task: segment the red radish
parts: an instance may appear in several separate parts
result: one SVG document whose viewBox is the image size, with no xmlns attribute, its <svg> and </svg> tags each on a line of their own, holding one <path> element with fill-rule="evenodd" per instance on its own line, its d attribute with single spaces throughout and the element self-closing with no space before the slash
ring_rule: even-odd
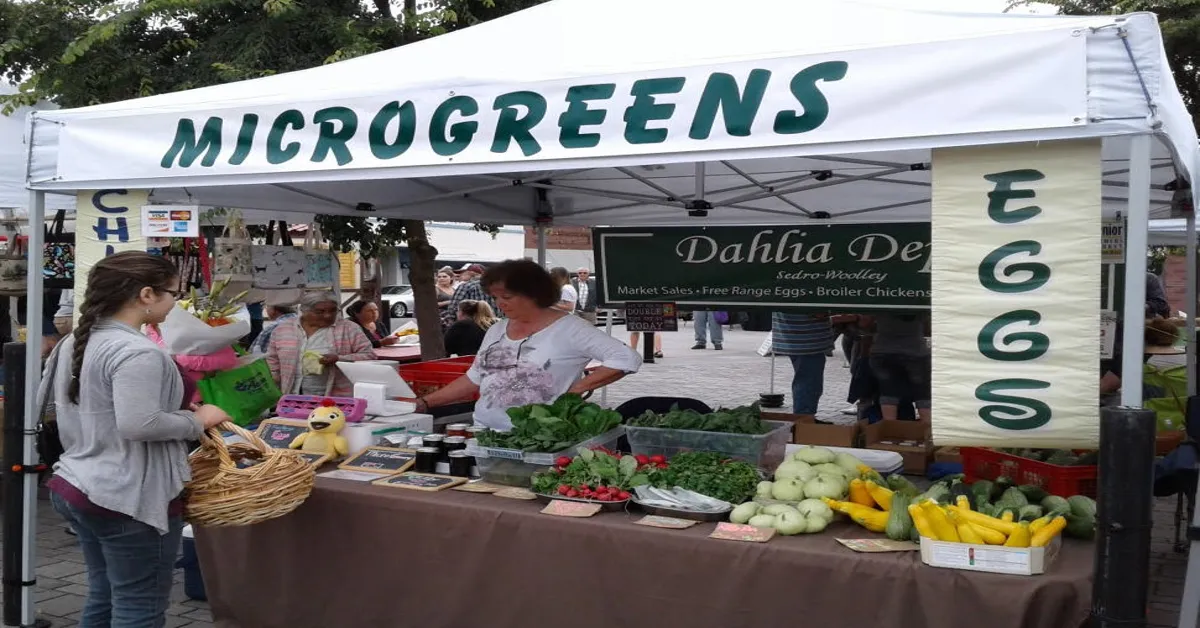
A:
<svg viewBox="0 0 1200 628">
<path fill-rule="evenodd" d="M 620 500 L 627 500 L 631 498 L 631 494 L 627 492 L 623 491 L 621 491 L 618 496 L 619 501 Z"/>
<path fill-rule="evenodd" d="M 559 485 L 557 490 L 560 495 L 565 495 L 571 490 L 569 486 L 565 485 Z"/>
<path fill-rule="evenodd" d="M 639 454 L 640 455 L 635 455 L 635 459 L 639 465 L 645 465 L 649 463 L 649 457 L 645 455 Z"/>
<path fill-rule="evenodd" d="M 570 465 L 572 461 L 571 458 L 564 456 L 560 456 L 555 460 L 555 465 L 561 467 L 565 467 Z"/>
<path fill-rule="evenodd" d="M 666 463 L 666 458 L 661 455 L 654 455 L 649 457 L 649 462 L 656 464 L 662 464 Z"/>
<path fill-rule="evenodd" d="M 566 497 L 571 498 L 575 498 L 579 496 L 579 494 L 576 490 L 572 489 L 569 489 L 565 495 Z"/>
</svg>

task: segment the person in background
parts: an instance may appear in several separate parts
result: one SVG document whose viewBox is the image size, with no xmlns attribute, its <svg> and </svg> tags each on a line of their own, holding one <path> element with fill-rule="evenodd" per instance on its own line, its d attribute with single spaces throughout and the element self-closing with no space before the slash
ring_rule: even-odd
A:
<svg viewBox="0 0 1200 628">
<path fill-rule="evenodd" d="M 71 334 L 73 330 L 74 302 L 72 289 L 63 289 L 61 293 L 53 319 L 54 328 L 60 335 L 64 337 Z"/>
<path fill-rule="evenodd" d="M 868 332 L 873 331 L 868 364 L 878 384 L 880 410 L 884 420 L 897 420 L 900 400 L 911 399 L 916 407 L 919 418 L 923 421 L 930 420 L 931 388 L 931 360 L 930 349 L 926 339 L 929 329 L 929 319 L 927 315 L 883 313 L 872 317 L 863 317 L 862 324 Z"/>
<path fill-rule="evenodd" d="M 456 288 L 448 306 L 449 311 L 456 314 L 462 302 L 468 300 L 481 301 L 486 302 L 494 311 L 498 311 L 495 299 L 481 286 L 480 277 L 484 274 L 485 270 L 483 266 L 478 264 L 468 264 L 460 269 L 459 277 L 462 283 Z"/>
<path fill-rule="evenodd" d="M 576 278 L 572 279 L 572 284 L 576 291 L 578 296 L 575 314 L 594 325 L 597 321 L 598 297 L 595 279 L 590 277 L 590 271 L 586 268 L 578 268 Z"/>
<path fill-rule="evenodd" d="M 464 301 L 459 308 L 457 321 L 448 328 L 444 336 L 444 344 L 447 355 L 458 356 L 475 355 L 481 346 L 486 332 L 496 321 L 494 314 L 491 309 L 486 303 L 477 301 Z"/>
<path fill-rule="evenodd" d="M 715 316 L 715 312 L 703 310 L 695 310 L 693 314 L 693 322 L 695 334 L 695 344 L 691 349 L 696 350 L 705 350 L 710 335 L 714 350 L 723 350 L 723 333 L 722 326 Z"/>
<path fill-rule="evenodd" d="M 163 627 L 184 523 L 182 493 L 191 476 L 187 442 L 198 439 L 202 431 L 231 419 L 220 407 L 208 405 L 179 410 L 185 398 L 182 380 L 170 357 L 140 331 L 143 326 L 162 323 L 178 298 L 176 268 L 165 258 L 133 251 L 118 253 L 98 261 L 89 273 L 78 325 L 48 361 L 38 397 L 54 403 L 63 452 L 48 483 L 53 507 L 68 523 L 79 540 L 87 570 L 88 595 L 79 621 L 81 626 Z"/>
<path fill-rule="evenodd" d="M 281 322 L 272 332 L 266 356 L 266 361 L 283 394 L 324 395 L 346 397 L 352 397 L 353 385 L 334 365 L 339 361 L 356 361 L 375 360 L 376 356 L 367 337 L 356 323 L 338 318 L 338 302 L 334 294 L 327 292 L 311 292 L 304 295 L 300 303 L 301 314 L 299 318 Z"/>
<path fill-rule="evenodd" d="M 296 307 L 291 305 L 264 305 L 264 312 L 266 319 L 262 330 L 251 345 L 250 351 L 254 353 L 266 354 L 271 336 L 275 328 L 283 322 L 297 317 Z"/>
<path fill-rule="evenodd" d="M 455 280 L 453 272 L 449 267 L 444 267 L 435 275 L 435 291 L 439 313 L 443 327 L 449 326 L 454 322 L 456 312 L 449 309 L 450 303 L 454 293 L 455 287 Z"/>
<path fill-rule="evenodd" d="M 654 334 L 654 358 L 660 358 L 664 357 L 663 350 L 663 333 L 659 332 Z M 629 345 L 633 350 L 638 351 L 638 348 L 641 341 L 641 336 L 640 332 L 631 332 Z"/>
<path fill-rule="evenodd" d="M 560 297 L 558 302 L 553 307 L 556 309 L 569 313 L 574 313 L 578 305 L 579 296 L 571 282 L 569 273 L 565 267 L 555 267 L 550 270 L 551 276 L 560 291 Z"/>
<path fill-rule="evenodd" d="M 796 313 L 783 313 L 777 312 L 772 314 L 772 349 L 775 354 L 789 357 L 795 371 L 792 380 L 793 413 L 814 420 L 823 391 L 824 371 L 827 353 L 833 346 L 833 330 L 828 316 Z"/>
<path fill-rule="evenodd" d="M 1112 357 L 1108 359 L 1102 359 L 1100 365 L 1101 378 L 1100 383 L 1100 395 L 1111 395 L 1120 390 L 1122 366 L 1124 321 L 1118 321 L 1114 335 L 1114 345 Z M 1152 273 L 1146 272 L 1146 279 L 1144 313 L 1147 320 L 1156 317 L 1170 317 L 1170 309 L 1162 282 L 1159 277 Z M 1151 354 L 1143 354 L 1143 363 L 1149 360 Z"/>
<path fill-rule="evenodd" d="M 553 308 L 562 294 L 548 272 L 535 262 L 509 259 L 492 267 L 484 275 L 482 284 L 495 298 L 507 315 L 489 328 L 477 357 L 468 373 L 446 386 L 416 401 L 416 412 L 425 413 L 431 408 L 479 395 L 473 417 L 476 424 L 503 431 L 513 428 L 507 409 L 534 403 L 549 403 L 568 392 L 583 394 L 610 384 L 639 369 L 641 362 L 637 354 L 622 343 L 579 318 Z M 591 361 L 601 362 L 589 375 L 582 374 Z"/>
<path fill-rule="evenodd" d="M 373 348 L 378 348 L 395 344 L 400 340 L 388 332 L 379 317 L 379 307 L 375 302 L 357 301 L 348 308 L 346 312 L 352 322 L 356 323 L 362 330 L 370 342 Z"/>
<path fill-rule="evenodd" d="M 455 288 L 456 289 L 461 282 L 458 277 L 458 273 L 452 267 L 447 265 L 440 268 L 437 272 L 440 274 L 444 273 L 450 277 L 452 282 L 450 288 L 451 294 Z"/>
</svg>

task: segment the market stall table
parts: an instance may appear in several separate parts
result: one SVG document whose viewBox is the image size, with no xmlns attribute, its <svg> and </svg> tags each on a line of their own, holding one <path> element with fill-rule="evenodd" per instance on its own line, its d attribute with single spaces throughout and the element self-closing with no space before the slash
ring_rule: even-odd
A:
<svg viewBox="0 0 1200 628">
<path fill-rule="evenodd" d="M 410 346 L 399 346 L 381 347 L 374 350 L 378 359 L 398 362 L 403 363 L 417 362 L 421 360 L 421 351 L 420 346 L 416 345 Z"/>
<path fill-rule="evenodd" d="M 312 496 L 297 511 L 283 518 L 248 527 L 197 530 L 196 539 L 214 620 L 223 628 L 325 628 L 331 626 L 417 626 L 428 628 L 571 626 L 575 628 L 650 625 L 725 628 L 803 623 L 820 626 L 919 626 L 927 628 L 985 625 L 989 628 L 1072 628 L 1082 625 L 1090 610 L 1093 545 L 1068 541 L 1047 574 L 1029 577 L 937 569 L 922 564 L 917 552 L 857 554 L 839 545 L 834 539 L 871 536 L 852 524 L 836 524 L 821 535 L 776 538 L 765 544 L 706 539 L 715 524 L 701 524 L 683 532 L 633 524 L 642 514 L 606 513 L 587 519 L 569 519 L 539 514 L 543 504 L 451 490 L 429 493 L 319 477 Z"/>
</svg>

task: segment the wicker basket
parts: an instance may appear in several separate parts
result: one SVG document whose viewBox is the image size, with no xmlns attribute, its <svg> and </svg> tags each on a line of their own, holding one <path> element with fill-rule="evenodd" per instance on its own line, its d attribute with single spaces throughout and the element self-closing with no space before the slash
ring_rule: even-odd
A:
<svg viewBox="0 0 1200 628">
<path fill-rule="evenodd" d="M 237 526 L 254 524 L 288 514 L 307 499 L 315 482 L 315 470 L 308 461 L 291 450 L 271 448 L 256 435 L 229 421 L 201 435 L 201 446 L 190 458 L 193 477 L 186 490 L 186 519 L 196 526 Z M 230 431 L 245 439 L 245 443 L 226 444 L 218 430 Z"/>
</svg>

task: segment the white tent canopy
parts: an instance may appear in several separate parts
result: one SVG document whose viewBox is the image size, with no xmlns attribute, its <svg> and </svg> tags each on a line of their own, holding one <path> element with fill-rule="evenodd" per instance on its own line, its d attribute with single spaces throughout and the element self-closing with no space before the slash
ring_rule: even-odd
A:
<svg viewBox="0 0 1200 628">
<path fill-rule="evenodd" d="M 805 220 L 815 211 L 850 220 L 928 219 L 931 147 L 1105 136 L 1105 208 L 1110 214 L 1126 204 L 1128 135 L 1154 132 L 1152 214 L 1163 215 L 1170 195 L 1161 187 L 1198 168 L 1196 134 L 1170 74 L 1154 15 L 1083 17 L 929 12 L 850 0 L 823 6 L 778 0 L 746 0 L 734 11 L 717 0 L 556 0 L 516 14 L 419 43 L 323 67 L 237 83 L 79 109 L 37 113 L 33 119 L 32 188 L 68 192 L 112 184 L 152 189 L 155 201 L 320 213 L 352 213 L 367 206 L 386 216 L 527 224 L 548 213 L 560 224 L 761 224 Z M 525 144 L 514 133 L 514 120 L 529 122 Z M 688 217 L 686 206 L 698 207 L 712 206 L 706 217 Z"/>
<path fill-rule="evenodd" d="M 25 208 L 29 200 L 29 194 L 25 188 L 26 180 L 26 169 L 29 153 L 29 146 L 25 139 L 27 117 L 34 109 L 43 110 L 54 108 L 52 104 L 44 103 L 34 108 L 19 108 L 10 116 L 0 115 L 0 208 Z M 52 197 L 47 201 L 49 209 L 74 209 L 74 200 L 61 197 Z M 4 95 L 16 93 L 17 89 L 0 80 L 0 94 Z"/>
</svg>

